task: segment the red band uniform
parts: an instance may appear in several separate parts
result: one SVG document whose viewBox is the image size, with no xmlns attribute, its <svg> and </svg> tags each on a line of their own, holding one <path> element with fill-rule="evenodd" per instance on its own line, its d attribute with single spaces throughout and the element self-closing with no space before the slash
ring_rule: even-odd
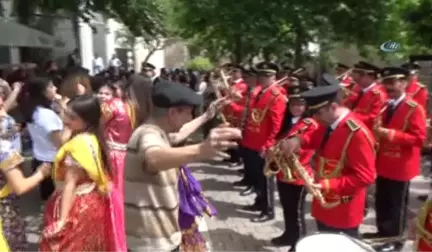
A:
<svg viewBox="0 0 432 252">
<path fill-rule="evenodd" d="M 420 82 L 419 82 L 417 74 L 420 69 L 419 65 L 415 63 L 406 63 L 401 66 L 401 67 L 410 71 L 410 75 L 409 82 L 406 88 L 406 92 L 409 97 L 410 97 L 421 106 L 422 106 L 425 111 L 427 111 L 428 93 L 427 87 Z"/>
<path fill-rule="evenodd" d="M 358 118 L 360 120 L 367 126 L 371 129 L 382 108 L 387 99 L 387 96 L 381 85 L 377 83 L 376 78 L 380 72 L 380 68 L 368 63 L 364 62 L 360 62 L 354 65 L 353 71 L 360 76 L 359 78 L 358 85 L 360 89 L 355 98 L 353 98 L 351 104 L 346 104 Z"/>
<path fill-rule="evenodd" d="M 255 221 L 263 221 L 274 218 L 274 182 L 271 178 L 267 179 L 263 172 L 265 159 L 260 155 L 274 144 L 276 135 L 279 131 L 284 115 L 286 104 L 286 97 L 281 93 L 276 85 L 271 85 L 266 87 L 259 85 L 252 91 L 250 106 L 250 112 L 247 119 L 241 143 L 245 150 L 244 157 L 244 162 L 245 168 L 254 174 L 250 176 L 254 179 L 253 183 L 257 193 L 257 198 L 254 204 L 255 210 L 260 210 L 261 214 Z M 257 72 L 258 78 L 273 78 L 278 70 L 278 66 L 272 63 L 262 62 L 255 66 Z"/>
<path fill-rule="evenodd" d="M 306 235 L 305 214 L 305 197 L 307 193 L 303 180 L 299 177 L 296 171 L 292 171 L 286 174 L 284 169 L 277 173 L 277 184 L 279 196 L 283 212 L 285 230 L 281 236 L 272 239 L 271 243 L 278 246 L 283 245 L 287 245 L 294 247 L 299 238 Z M 294 116 L 294 111 L 300 107 L 306 108 L 304 99 L 299 94 L 310 89 L 306 86 L 293 86 L 288 89 L 290 94 L 287 108 L 283 124 L 277 138 L 278 141 L 298 135 L 307 134 L 312 131 L 315 131 L 318 127 L 318 123 L 311 118 L 306 117 L 306 110 L 302 115 Z M 305 149 L 301 149 L 297 154 L 299 161 L 306 169 L 312 177 L 310 162 L 315 150 Z"/>
<path fill-rule="evenodd" d="M 421 149 L 426 137 L 426 123 L 425 114 L 423 108 L 407 96 L 401 83 L 406 82 L 409 72 L 402 68 L 389 67 L 382 70 L 382 76 L 383 84 L 389 92 L 389 97 L 393 99 L 389 101 L 380 118 L 381 122 L 381 127 L 375 129 L 375 135 L 378 141 L 377 163 L 376 164 L 378 176 L 376 182 L 376 193 L 375 197 L 376 221 L 378 232 L 371 237 L 393 237 L 402 236 L 404 232 L 407 214 L 408 201 L 410 180 L 419 174 L 420 170 Z M 382 248 L 377 250 L 396 249 L 400 249 L 403 245 L 402 241 L 398 241 L 384 244 Z"/>
<path fill-rule="evenodd" d="M 316 182 L 321 184 L 323 196 L 328 204 L 323 207 L 316 198 L 312 203 L 312 214 L 316 219 L 318 230 L 325 232 L 341 232 L 354 237 L 358 236 L 358 228 L 363 219 L 367 187 L 373 183 L 376 177 L 374 148 L 375 142 L 369 129 L 350 111 L 342 106 L 338 106 L 340 113 L 337 119 L 329 125 L 320 124 L 319 128 L 309 134 L 305 134 L 301 136 L 302 149 L 317 149 L 317 155 L 315 160 Z M 334 101 L 338 101 L 339 83 L 331 76 L 324 74 L 323 78 L 329 86 L 318 87 L 302 94 L 308 102 L 309 109 L 315 110 L 317 114 L 327 111 Z"/>
</svg>

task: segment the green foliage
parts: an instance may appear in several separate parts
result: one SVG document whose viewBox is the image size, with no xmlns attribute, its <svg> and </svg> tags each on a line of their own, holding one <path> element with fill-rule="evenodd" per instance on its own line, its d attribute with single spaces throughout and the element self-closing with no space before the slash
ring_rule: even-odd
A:
<svg viewBox="0 0 432 252">
<path fill-rule="evenodd" d="M 212 0 L 172 0 L 171 4 L 176 11 L 171 14 L 171 26 L 176 28 L 177 34 L 187 40 L 195 47 L 207 50 L 207 56 L 215 60 L 225 56 L 231 57 L 232 61 L 239 62 L 249 61 L 253 57 L 259 55 L 265 58 L 286 58 L 285 55 L 294 54 L 296 58 L 306 55 L 305 49 L 308 42 L 316 42 L 322 45 L 323 50 L 331 50 L 332 45 L 339 44 L 345 44 L 356 45 L 365 56 L 378 56 L 386 60 L 400 59 L 413 52 L 426 52 L 430 50 L 421 44 L 431 45 L 432 37 L 430 31 L 432 27 L 432 0 L 328 0 L 324 1 L 310 0 L 240 0 L 234 1 Z M 389 40 L 401 43 L 401 49 L 398 53 L 392 54 L 382 52 L 378 49 L 382 43 Z M 324 57 L 329 56 L 323 51 Z"/>
<path fill-rule="evenodd" d="M 209 58 L 199 56 L 189 60 L 186 64 L 186 68 L 189 69 L 196 71 L 209 71 L 213 69 L 214 67 Z"/>
</svg>

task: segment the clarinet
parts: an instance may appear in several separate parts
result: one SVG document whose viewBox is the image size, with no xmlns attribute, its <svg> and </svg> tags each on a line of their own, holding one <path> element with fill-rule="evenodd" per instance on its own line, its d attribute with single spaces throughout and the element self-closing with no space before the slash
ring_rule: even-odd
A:
<svg viewBox="0 0 432 252">
<path fill-rule="evenodd" d="M 252 87 L 250 86 L 248 86 L 247 91 L 245 102 L 245 108 L 242 114 L 240 124 L 240 128 L 243 132 L 246 126 L 247 120 L 247 119 L 249 112 L 249 108 L 250 108 L 249 104 L 251 96 L 252 91 Z"/>
</svg>

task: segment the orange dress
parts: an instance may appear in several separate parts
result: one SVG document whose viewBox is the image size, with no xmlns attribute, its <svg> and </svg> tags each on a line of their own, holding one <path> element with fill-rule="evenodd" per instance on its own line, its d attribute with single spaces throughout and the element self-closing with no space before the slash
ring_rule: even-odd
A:
<svg viewBox="0 0 432 252">
<path fill-rule="evenodd" d="M 90 136 L 86 137 L 76 136 L 80 139 L 71 140 L 72 146 L 62 148 L 56 158 L 54 178 L 59 188 L 64 180 L 65 172 L 68 167 L 79 167 L 84 169 L 87 175 L 83 180 L 78 183 L 74 193 L 73 203 L 66 219 L 62 224 L 59 220 L 62 195 L 62 191 L 58 190 L 51 196 L 46 205 L 44 217 L 44 228 L 42 232 L 40 246 L 40 251 L 113 251 L 114 232 L 110 214 L 112 209 L 109 200 L 107 186 L 109 181 L 107 177 L 100 168 L 94 168 L 95 164 L 100 167 L 101 161 L 90 160 L 92 155 L 100 151 L 95 148 L 86 148 L 87 141 L 83 138 L 89 138 L 91 142 L 95 143 L 95 136 Z M 63 149 L 67 149 L 66 151 L 62 152 Z"/>
</svg>

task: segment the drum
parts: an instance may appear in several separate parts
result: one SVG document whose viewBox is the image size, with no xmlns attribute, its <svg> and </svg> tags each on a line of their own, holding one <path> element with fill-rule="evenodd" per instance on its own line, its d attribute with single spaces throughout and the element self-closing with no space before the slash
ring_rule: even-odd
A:
<svg viewBox="0 0 432 252">
<path fill-rule="evenodd" d="M 312 252 L 316 251 L 325 252 L 376 252 L 371 246 L 357 239 L 348 236 L 343 234 L 323 233 L 318 233 L 311 235 L 307 236 L 299 240 L 299 241 L 296 245 L 296 252 Z"/>
</svg>

